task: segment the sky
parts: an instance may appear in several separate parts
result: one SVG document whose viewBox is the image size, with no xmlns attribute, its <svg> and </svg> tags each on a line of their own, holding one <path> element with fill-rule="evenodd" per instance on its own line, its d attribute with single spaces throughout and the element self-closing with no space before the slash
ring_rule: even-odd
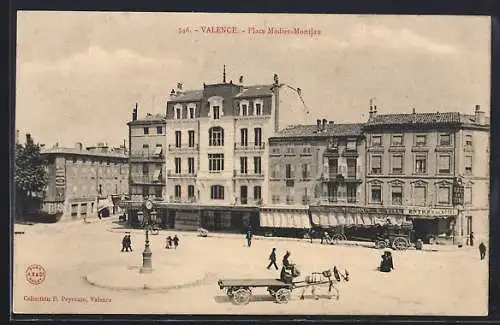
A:
<svg viewBox="0 0 500 325">
<path fill-rule="evenodd" d="M 138 103 L 140 117 L 148 113 L 163 113 L 171 89 L 181 81 L 185 90 L 202 88 L 202 84 L 222 82 L 222 66 L 226 65 L 227 80 L 237 81 L 242 74 L 245 84 L 272 84 L 274 72 L 279 75 L 280 81 L 301 90 L 309 115 L 295 93 L 284 94 L 281 115 L 287 118 L 285 124 L 314 124 L 317 118 L 332 120 L 338 123 L 367 121 L 370 97 L 377 104 L 379 113 L 410 113 L 414 107 L 417 112 L 454 111 L 471 114 L 477 103 L 489 113 L 490 101 L 490 17 L 278 14 L 146 13 L 63 12 L 19 11 L 17 21 L 16 126 L 23 138 L 28 131 L 38 143 L 73 147 L 76 142 L 82 142 L 86 147 L 103 141 L 114 147 L 128 139 L 127 122 L 131 119 L 132 109 Z M 313 29 L 321 33 L 313 36 L 254 34 L 248 32 L 249 28 L 271 27 Z M 235 26 L 241 32 L 237 34 L 208 34 L 201 32 L 201 26 Z M 189 28 L 191 33 L 178 33 L 182 28 Z"/>
</svg>

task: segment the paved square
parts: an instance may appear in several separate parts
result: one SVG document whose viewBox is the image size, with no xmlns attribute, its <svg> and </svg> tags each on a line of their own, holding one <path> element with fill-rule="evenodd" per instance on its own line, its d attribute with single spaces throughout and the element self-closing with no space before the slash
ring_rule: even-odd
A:
<svg viewBox="0 0 500 325">
<path fill-rule="evenodd" d="M 45 225 L 23 226 L 24 234 L 16 234 L 14 240 L 14 311 L 20 313 L 91 313 L 224 314 L 327 314 L 360 315 L 366 314 L 393 315 L 486 315 L 488 298 L 488 261 L 480 260 L 477 248 L 459 248 L 447 246 L 427 246 L 440 251 L 414 251 L 393 252 L 395 270 L 387 274 L 376 272 L 382 251 L 363 247 L 355 247 L 322 245 L 317 241 L 312 244 L 305 240 L 292 240 L 255 238 L 250 248 L 246 246 L 244 235 L 222 235 L 218 237 L 199 238 L 197 234 L 162 230 L 159 235 L 150 236 L 154 266 L 162 276 L 174 279 L 193 278 L 195 272 L 203 279 L 193 284 L 163 291 L 147 290 L 120 290 L 97 287 L 90 284 L 85 277 L 105 268 L 111 270 L 115 267 L 132 268 L 141 266 L 144 243 L 144 231 L 131 230 L 133 252 L 120 252 L 123 233 L 112 229 L 117 225 L 107 220 L 87 224 L 73 222 Z M 335 265 L 350 272 L 350 281 L 339 283 L 340 300 L 312 299 L 310 289 L 305 300 L 299 300 L 301 289 L 293 291 L 289 304 L 277 304 L 264 288 L 256 288 L 251 303 L 244 306 L 233 305 L 217 285 L 217 280 L 224 278 L 266 278 L 279 277 L 279 270 L 267 270 L 268 256 L 273 247 L 277 248 L 278 266 L 286 249 L 292 252 L 290 260 L 299 266 L 303 275 L 315 271 L 321 271 Z M 37 285 L 27 282 L 25 271 L 27 267 L 34 264 L 41 265 L 47 273 L 43 282 Z M 178 249 L 165 249 L 165 236 L 179 234 L 180 244 Z M 109 282 L 116 281 L 114 272 L 108 272 Z M 326 293 L 327 288 L 319 288 L 318 294 Z"/>
</svg>

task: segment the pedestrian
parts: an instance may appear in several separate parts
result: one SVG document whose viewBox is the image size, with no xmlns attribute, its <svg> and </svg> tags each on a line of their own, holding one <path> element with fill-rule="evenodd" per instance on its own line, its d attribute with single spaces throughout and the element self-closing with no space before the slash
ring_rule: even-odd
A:
<svg viewBox="0 0 500 325">
<path fill-rule="evenodd" d="M 253 237 L 251 229 L 249 229 L 246 234 L 247 246 L 250 247 L 251 247 L 252 235 Z"/>
<path fill-rule="evenodd" d="M 127 247 L 127 235 L 124 235 L 124 236 L 122 240 L 122 247 L 121 252 L 124 252 Z"/>
<path fill-rule="evenodd" d="M 164 248 L 169 249 L 172 247 L 172 238 L 173 237 L 169 236 L 167 237 L 166 238 L 166 247 Z"/>
<path fill-rule="evenodd" d="M 271 253 L 269 257 L 270 262 L 268 266 L 267 265 L 267 269 L 270 269 L 271 266 L 274 265 L 275 269 L 278 270 L 278 267 L 276 263 L 276 248 L 273 248 Z"/>
<path fill-rule="evenodd" d="M 387 251 L 386 250 L 382 256 L 381 255 L 382 259 L 379 269 L 382 272 L 392 272 L 390 271 L 394 269 L 393 263 L 392 256 L 391 252 Z"/>
<path fill-rule="evenodd" d="M 309 230 L 309 235 L 310 243 L 313 243 L 313 236 L 315 235 L 315 231 L 312 229 Z"/>
<path fill-rule="evenodd" d="M 486 252 L 486 246 L 482 241 L 479 246 L 480 255 L 480 259 L 483 260 L 485 258 Z"/>
<path fill-rule="evenodd" d="M 286 251 L 282 261 L 282 269 L 280 275 L 280 277 L 281 281 L 288 282 L 292 279 L 291 278 L 288 271 L 289 271 L 292 265 L 291 264 L 289 261 L 289 258 L 291 254 L 289 251 Z"/>
<path fill-rule="evenodd" d="M 418 238 L 420 239 L 417 239 L 416 244 L 415 243 L 416 250 L 422 250 L 423 248 L 423 243 L 422 239 Z"/>
<path fill-rule="evenodd" d="M 126 250 L 128 253 L 129 248 L 131 253 L 133 251 L 131 245 L 131 235 L 129 235 L 131 234 L 127 235 L 127 243 Z"/>
<path fill-rule="evenodd" d="M 469 238 L 469 240 L 470 246 L 474 246 L 474 235 L 472 231 L 471 232 Z"/>
<path fill-rule="evenodd" d="M 178 239 L 177 235 L 174 235 L 173 239 L 172 240 L 174 244 L 175 249 L 177 249 L 177 248 L 179 244 L 179 237 Z"/>
</svg>

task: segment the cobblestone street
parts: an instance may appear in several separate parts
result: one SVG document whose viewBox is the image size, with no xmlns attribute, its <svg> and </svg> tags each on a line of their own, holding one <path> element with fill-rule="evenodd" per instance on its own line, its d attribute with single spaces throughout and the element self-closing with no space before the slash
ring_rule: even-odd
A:
<svg viewBox="0 0 500 325">
<path fill-rule="evenodd" d="M 16 227 L 16 231 L 25 231 L 14 237 L 14 311 L 20 313 L 88 313 L 221 314 L 302 314 L 457 315 L 486 315 L 488 296 L 488 260 L 481 261 L 476 248 L 435 247 L 439 251 L 417 251 L 393 252 L 395 270 L 387 274 L 377 272 L 381 251 L 364 247 L 320 245 L 318 241 L 312 244 L 306 241 L 255 238 L 250 248 L 246 247 L 243 235 L 223 235 L 216 237 L 200 238 L 194 233 L 161 231 L 159 235 L 150 237 L 153 256 L 153 265 L 164 273 L 165 277 L 179 278 L 191 276 L 188 272 L 202 273 L 203 279 L 194 285 L 161 291 L 149 290 L 116 290 L 92 286 L 84 277 L 103 268 L 116 267 L 141 266 L 145 235 L 137 230 L 131 232 L 134 251 L 130 253 L 120 252 L 123 233 L 112 229 L 117 226 L 109 220 L 97 221 L 87 224 L 76 222 Z M 348 269 L 351 281 L 339 283 L 340 300 L 312 299 L 299 300 L 300 289 L 293 292 L 291 301 L 287 304 L 276 304 L 264 288 L 255 288 L 253 300 L 246 306 L 234 306 L 217 285 L 217 280 L 224 278 L 279 278 L 279 270 L 267 270 L 268 256 L 273 247 L 277 248 L 279 262 L 286 249 L 292 251 L 291 260 L 299 266 L 303 275 L 337 265 L 340 270 Z M 30 264 L 41 264 L 46 271 L 46 279 L 40 285 L 32 285 L 26 280 L 25 271 Z M 179 234 L 180 244 L 179 249 L 164 249 L 165 236 Z M 36 301 L 40 297 L 57 297 L 57 301 Z M 326 288 L 320 288 L 320 293 L 326 293 Z"/>
</svg>

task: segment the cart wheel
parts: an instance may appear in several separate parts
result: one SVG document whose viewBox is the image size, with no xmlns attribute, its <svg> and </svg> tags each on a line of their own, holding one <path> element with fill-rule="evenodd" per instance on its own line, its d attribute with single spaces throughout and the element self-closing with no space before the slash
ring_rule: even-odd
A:
<svg viewBox="0 0 500 325">
<path fill-rule="evenodd" d="M 268 288 L 267 290 L 272 297 L 275 297 L 276 295 L 276 290 L 273 288 Z"/>
<path fill-rule="evenodd" d="M 250 290 L 244 289 L 238 289 L 232 293 L 233 303 L 237 305 L 247 305 L 250 301 L 251 294 Z"/>
<path fill-rule="evenodd" d="M 233 296 L 233 292 L 236 291 L 232 288 L 228 288 L 226 292 L 227 296 L 231 298 Z"/>
<path fill-rule="evenodd" d="M 375 247 L 378 249 L 382 249 L 386 248 L 386 244 L 385 241 L 382 241 L 380 240 L 375 242 Z"/>
<path fill-rule="evenodd" d="M 275 295 L 276 302 L 280 304 L 287 304 L 290 299 L 291 295 L 291 291 L 290 289 L 282 288 L 278 290 Z"/>
<path fill-rule="evenodd" d="M 405 250 L 408 248 L 409 244 L 407 240 L 408 239 L 406 239 L 402 237 L 399 237 L 395 238 L 392 245 L 394 249 L 399 250 Z"/>
</svg>

